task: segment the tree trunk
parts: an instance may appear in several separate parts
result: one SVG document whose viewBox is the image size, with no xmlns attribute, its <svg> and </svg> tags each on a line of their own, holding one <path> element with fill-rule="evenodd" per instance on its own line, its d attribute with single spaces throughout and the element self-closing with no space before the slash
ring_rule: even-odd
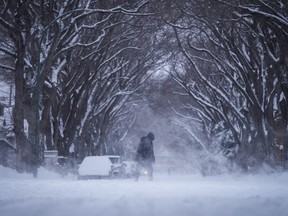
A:
<svg viewBox="0 0 288 216">
<path fill-rule="evenodd" d="M 21 171 L 33 172 L 32 162 L 32 147 L 31 143 L 29 143 L 24 131 L 25 109 L 25 101 L 30 99 L 25 97 L 25 88 L 24 69 L 25 61 L 24 63 L 25 47 L 23 37 L 21 33 L 21 26 L 20 16 L 21 16 L 18 12 L 15 17 L 15 26 L 16 31 L 14 34 L 14 41 L 16 49 L 17 57 L 15 68 L 15 101 L 14 114 L 13 112 L 14 118 L 14 129 L 16 141 L 17 148 L 19 152 L 18 156 L 19 156 L 18 162 L 19 162 L 18 166 Z"/>
</svg>

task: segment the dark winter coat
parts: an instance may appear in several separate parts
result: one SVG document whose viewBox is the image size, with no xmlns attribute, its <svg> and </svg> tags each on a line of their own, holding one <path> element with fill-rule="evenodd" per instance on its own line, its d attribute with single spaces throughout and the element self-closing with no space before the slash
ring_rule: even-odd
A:
<svg viewBox="0 0 288 216">
<path fill-rule="evenodd" d="M 154 134 L 152 138 L 152 136 L 148 134 L 147 136 L 143 137 L 141 137 L 139 145 L 136 153 L 136 157 L 135 158 L 136 162 L 140 163 L 149 164 L 155 163 L 155 157 L 154 153 L 153 144 Z"/>
</svg>

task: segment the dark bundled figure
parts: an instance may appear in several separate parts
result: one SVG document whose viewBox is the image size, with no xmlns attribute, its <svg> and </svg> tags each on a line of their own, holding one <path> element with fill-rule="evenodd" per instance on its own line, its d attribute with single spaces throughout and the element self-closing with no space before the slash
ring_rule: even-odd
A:
<svg viewBox="0 0 288 216">
<path fill-rule="evenodd" d="M 147 170 L 149 176 L 149 180 L 153 181 L 153 165 L 155 162 L 155 158 L 153 145 L 153 141 L 155 138 L 154 134 L 151 132 L 149 132 L 147 136 L 141 137 L 140 141 L 136 154 L 135 161 L 137 162 L 136 175 L 136 180 L 137 182 L 140 175 L 140 174 L 143 169 Z"/>
</svg>

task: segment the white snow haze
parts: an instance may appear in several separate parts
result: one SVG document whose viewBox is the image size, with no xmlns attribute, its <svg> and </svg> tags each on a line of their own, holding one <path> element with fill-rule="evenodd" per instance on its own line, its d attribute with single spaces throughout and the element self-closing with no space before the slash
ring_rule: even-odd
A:
<svg viewBox="0 0 288 216">
<path fill-rule="evenodd" d="M 40 168 L 38 178 L 34 178 L 30 175 L 17 173 L 13 170 L 0 166 L 0 216 L 60 216 L 64 215 L 75 216 L 88 216 L 92 215 L 111 216 L 121 215 L 126 216 L 148 215 L 153 216 L 187 216 L 201 216 L 205 215 L 238 216 L 283 216 L 288 214 L 288 187 L 287 183 L 288 173 L 274 174 L 241 175 L 237 174 L 206 177 L 196 174 L 173 174 L 155 172 L 154 181 L 151 182 L 142 175 L 137 183 L 132 179 L 118 179 L 78 180 L 73 176 L 67 176 L 63 177 L 59 175 Z"/>
</svg>

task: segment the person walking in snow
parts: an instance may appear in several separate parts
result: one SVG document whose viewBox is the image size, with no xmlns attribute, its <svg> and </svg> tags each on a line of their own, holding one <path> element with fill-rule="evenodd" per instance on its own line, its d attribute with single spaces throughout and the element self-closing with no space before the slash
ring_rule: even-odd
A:
<svg viewBox="0 0 288 216">
<path fill-rule="evenodd" d="M 137 182 L 138 181 L 140 174 L 140 172 L 144 169 L 146 169 L 148 173 L 149 177 L 149 180 L 152 181 L 153 179 L 153 165 L 155 162 L 155 158 L 153 145 L 153 141 L 155 138 L 154 134 L 151 132 L 149 132 L 147 136 L 141 137 L 140 141 L 136 154 L 135 160 L 137 163 L 136 168 L 136 172 L 135 177 Z"/>
</svg>

